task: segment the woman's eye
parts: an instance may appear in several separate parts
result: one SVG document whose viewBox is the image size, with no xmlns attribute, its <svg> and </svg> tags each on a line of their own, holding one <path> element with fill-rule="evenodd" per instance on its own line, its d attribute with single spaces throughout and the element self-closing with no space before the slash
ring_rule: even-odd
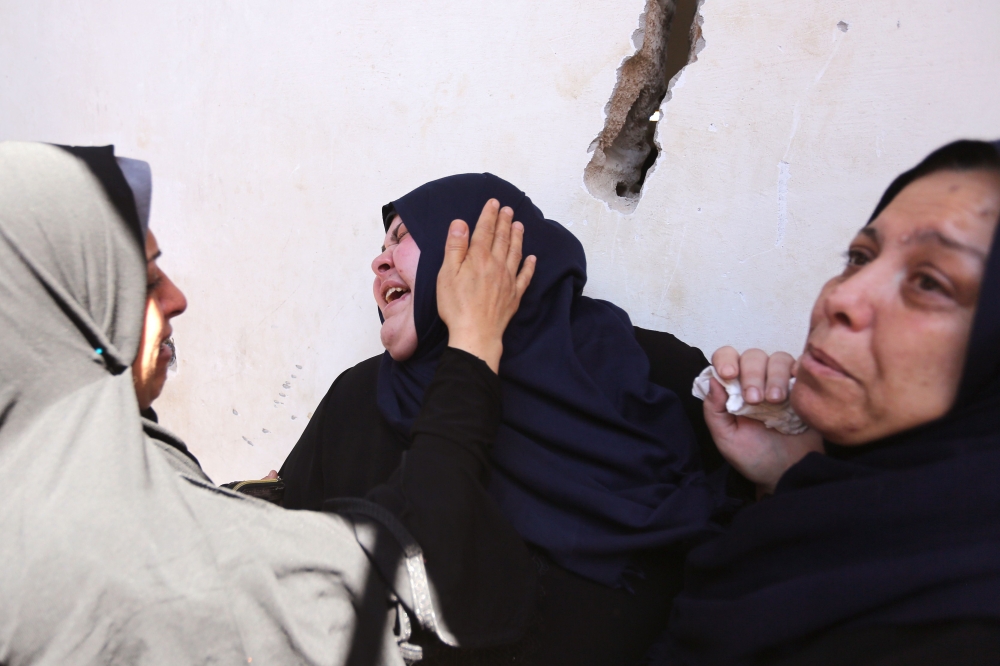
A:
<svg viewBox="0 0 1000 666">
<path fill-rule="evenodd" d="M 846 263 L 848 267 L 859 267 L 868 263 L 870 259 L 866 252 L 856 249 L 849 249 L 846 255 Z"/>
<path fill-rule="evenodd" d="M 926 291 L 944 291 L 944 287 L 940 282 L 929 275 L 925 274 L 919 274 L 916 279 L 916 283 L 919 289 Z"/>
</svg>

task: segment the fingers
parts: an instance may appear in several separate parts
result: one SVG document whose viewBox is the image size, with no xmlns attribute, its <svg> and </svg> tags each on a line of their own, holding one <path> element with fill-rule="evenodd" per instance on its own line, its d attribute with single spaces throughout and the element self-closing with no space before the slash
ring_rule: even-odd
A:
<svg viewBox="0 0 1000 666">
<path fill-rule="evenodd" d="M 740 383 L 742 387 L 744 399 L 751 404 L 757 404 L 763 401 L 768 359 L 767 353 L 759 349 L 751 349 L 744 352 L 740 358 Z"/>
<path fill-rule="evenodd" d="M 715 368 L 717 373 L 724 379 L 728 380 L 737 378 L 740 374 L 740 356 L 738 351 L 729 345 L 718 349 L 712 356 L 712 364 Z"/>
<path fill-rule="evenodd" d="M 529 285 L 535 271 L 536 263 L 536 257 L 532 255 L 525 259 L 524 264 L 517 276 L 515 285 L 516 289 L 516 298 L 518 303 Z"/>
<path fill-rule="evenodd" d="M 471 241 L 471 246 L 483 250 L 487 252 L 491 252 L 493 245 L 499 209 L 499 202 L 495 199 L 490 199 L 485 204 L 476 225 L 476 228 Z"/>
<path fill-rule="evenodd" d="M 450 225 L 445 247 L 444 259 L 440 275 L 446 275 L 455 274 L 463 262 L 469 250 L 468 225 L 462 220 L 456 219 Z"/>
<path fill-rule="evenodd" d="M 787 396 L 788 384 L 791 377 L 795 360 L 791 355 L 784 352 L 778 352 L 770 356 L 767 363 L 765 393 L 766 401 L 773 403 L 779 403 L 785 400 Z"/>
<path fill-rule="evenodd" d="M 788 397 L 788 382 L 794 371 L 795 361 L 792 356 L 784 352 L 778 352 L 770 356 L 761 349 L 749 349 L 741 355 L 734 347 L 727 346 L 719 349 L 713 354 L 712 363 L 720 377 L 727 380 L 739 378 L 745 401 L 750 404 L 758 404 L 765 400 L 772 403 L 782 403 Z"/>
<path fill-rule="evenodd" d="M 501 261 L 506 260 L 511 240 L 512 230 L 513 211 L 510 207 L 504 206 L 499 212 L 495 227 L 492 249 L 493 256 Z"/>
<path fill-rule="evenodd" d="M 523 240 L 524 230 L 523 224 L 519 222 L 514 222 L 510 231 L 510 242 L 505 258 L 507 271 L 511 276 L 516 275 L 520 264 Z"/>
</svg>

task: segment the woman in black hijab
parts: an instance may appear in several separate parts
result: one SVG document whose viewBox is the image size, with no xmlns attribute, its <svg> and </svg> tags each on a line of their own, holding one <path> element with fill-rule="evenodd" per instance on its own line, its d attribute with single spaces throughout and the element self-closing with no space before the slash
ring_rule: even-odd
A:
<svg viewBox="0 0 1000 666">
<path fill-rule="evenodd" d="M 523 192 L 492 174 L 465 174 L 431 182 L 382 208 L 387 242 L 373 264 L 375 297 L 383 317 L 382 340 L 388 351 L 343 373 L 333 385 L 280 471 L 286 483 L 286 508 L 320 508 L 330 498 L 379 496 L 373 489 L 390 477 L 421 478 L 431 497 L 411 491 L 394 508 L 426 550 L 434 549 L 445 560 L 428 558 L 428 571 L 488 572 L 505 566 L 502 554 L 477 546 L 484 531 L 469 529 L 470 520 L 418 524 L 406 515 L 430 515 L 429 504 L 462 507 L 468 516 L 501 514 L 532 548 L 540 577 L 539 606 L 532 629 L 516 655 L 533 663 L 627 663 L 636 661 L 664 621 L 670 598 L 679 584 L 680 560 L 689 544 L 715 532 L 712 516 L 726 501 L 723 492 L 705 477 L 691 416 L 700 421 L 700 405 L 690 397 L 690 382 L 707 363 L 702 354 L 667 335 L 633 329 L 627 315 L 615 305 L 581 296 L 586 279 L 585 255 L 577 239 L 557 223 L 546 219 Z M 443 259 L 444 241 L 452 219 L 474 220 L 489 199 L 498 199 L 525 228 L 525 253 L 539 258 L 534 277 L 503 337 L 503 358 L 498 367 L 504 412 L 498 429 L 465 438 L 482 443 L 481 486 L 459 489 L 430 483 L 434 469 L 414 470 L 408 461 L 411 433 L 436 369 L 444 367 L 447 330 L 438 314 L 434 287 Z M 460 616 L 470 620 L 486 610 L 462 602 L 465 591 L 484 584 L 481 576 L 469 576 L 466 585 L 452 585 L 442 604 L 468 608 Z M 498 587 L 523 586 L 532 571 L 497 579 Z M 472 427 L 475 418 L 464 417 L 461 427 Z"/>
<path fill-rule="evenodd" d="M 964 140 L 941 148 L 890 185 L 869 222 L 852 242 L 845 272 L 825 285 L 814 309 L 806 349 L 799 361 L 791 402 L 803 419 L 824 439 L 825 454 L 810 452 L 790 467 L 777 461 L 789 441 L 774 437 L 763 447 L 764 431 L 720 412 L 720 386 L 705 403 L 708 422 L 723 454 L 773 496 L 739 513 L 726 534 L 690 552 L 685 589 L 676 600 L 671 625 L 673 654 L 662 658 L 666 664 L 993 664 L 1000 658 L 1000 281 L 1000 164 L 999 145 Z M 716 367 L 733 360 L 724 354 L 715 358 Z"/>
</svg>

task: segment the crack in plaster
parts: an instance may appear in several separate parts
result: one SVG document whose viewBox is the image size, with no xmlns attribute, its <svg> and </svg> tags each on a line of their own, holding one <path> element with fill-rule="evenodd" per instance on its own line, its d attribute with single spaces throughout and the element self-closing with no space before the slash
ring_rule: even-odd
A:
<svg viewBox="0 0 1000 666">
<path fill-rule="evenodd" d="M 588 191 L 616 211 L 629 214 L 636 209 L 647 173 L 657 160 L 661 148 L 654 139 L 661 106 L 670 99 L 670 92 L 685 67 L 695 61 L 704 44 L 702 36 L 700 7 L 703 0 L 647 0 L 638 28 L 632 36 L 636 51 L 621 64 L 615 88 L 605 110 L 605 126 L 589 148 L 595 153 L 584 171 L 584 182 Z"/>
<path fill-rule="evenodd" d="M 778 222 L 776 234 L 775 247 L 780 247 L 783 245 L 788 222 L 788 186 L 790 178 L 790 164 L 785 161 L 780 161 L 778 165 L 779 170 L 777 200 L 778 198 Z"/>
</svg>

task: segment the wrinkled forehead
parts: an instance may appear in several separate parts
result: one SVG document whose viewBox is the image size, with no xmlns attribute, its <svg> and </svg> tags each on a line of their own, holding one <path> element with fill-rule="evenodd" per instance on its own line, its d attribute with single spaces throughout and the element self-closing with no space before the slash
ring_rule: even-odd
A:
<svg viewBox="0 0 1000 666">
<path fill-rule="evenodd" d="M 906 246 L 933 244 L 949 249 L 967 251 L 984 259 L 989 252 L 1000 215 L 1000 173 L 986 170 L 968 171 L 939 171 L 920 178 L 907 185 L 879 215 L 859 233 L 873 238 L 881 243 L 896 243 Z"/>
</svg>

